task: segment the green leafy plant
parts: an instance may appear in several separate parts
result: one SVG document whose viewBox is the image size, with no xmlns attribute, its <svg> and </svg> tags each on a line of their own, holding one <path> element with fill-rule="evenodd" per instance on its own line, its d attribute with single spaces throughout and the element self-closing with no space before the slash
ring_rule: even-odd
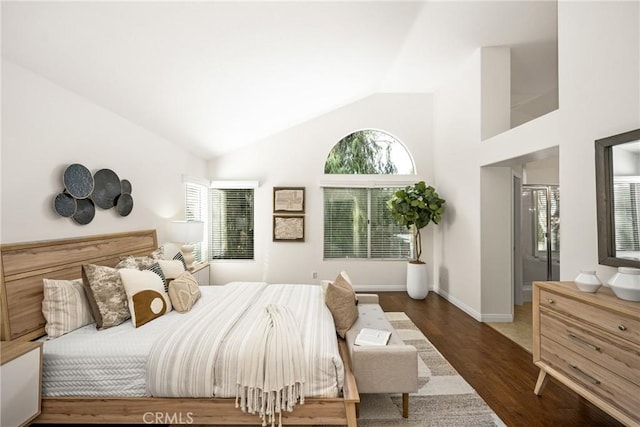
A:
<svg viewBox="0 0 640 427">
<path fill-rule="evenodd" d="M 396 192 L 387 202 L 387 206 L 395 220 L 401 225 L 407 227 L 412 233 L 414 252 L 414 257 L 410 262 L 423 264 L 420 258 L 422 253 L 421 237 L 420 230 L 431 222 L 438 224 L 445 210 L 445 200 L 441 198 L 432 186 L 427 186 L 423 180 Z"/>
</svg>

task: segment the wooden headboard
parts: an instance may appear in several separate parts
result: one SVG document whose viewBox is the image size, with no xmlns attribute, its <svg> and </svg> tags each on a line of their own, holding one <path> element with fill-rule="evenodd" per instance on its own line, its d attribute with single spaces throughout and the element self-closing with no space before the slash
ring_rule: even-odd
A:
<svg viewBox="0 0 640 427">
<path fill-rule="evenodd" d="M 125 255 L 148 255 L 157 248 L 157 237 L 155 229 L 131 232 L 100 235 L 58 240 L 0 245 L 0 299 L 1 337 L 2 341 L 20 340 L 24 341 L 34 339 L 44 335 L 45 320 L 42 314 L 43 286 L 42 278 L 57 279 L 80 279 L 82 264 L 95 264 L 113 266 Z"/>
</svg>

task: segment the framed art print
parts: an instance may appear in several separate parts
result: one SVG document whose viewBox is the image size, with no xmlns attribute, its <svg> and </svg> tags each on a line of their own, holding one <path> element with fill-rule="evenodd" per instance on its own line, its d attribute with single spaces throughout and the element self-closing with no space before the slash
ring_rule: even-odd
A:
<svg viewBox="0 0 640 427">
<path fill-rule="evenodd" d="M 289 216 L 273 215 L 273 241 L 287 241 L 304 242 L 304 216 Z"/>
<path fill-rule="evenodd" d="M 273 192 L 273 213 L 304 213 L 305 209 L 305 187 L 274 187 Z"/>
</svg>

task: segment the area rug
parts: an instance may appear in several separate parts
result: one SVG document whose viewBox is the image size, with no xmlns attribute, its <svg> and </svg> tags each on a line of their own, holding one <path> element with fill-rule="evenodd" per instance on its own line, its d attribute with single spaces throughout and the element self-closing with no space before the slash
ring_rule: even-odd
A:
<svg viewBox="0 0 640 427">
<path fill-rule="evenodd" d="M 386 315 L 405 343 L 415 346 L 418 350 L 419 358 L 419 391 L 409 395 L 409 418 L 405 419 L 401 416 L 402 400 L 401 395 L 371 395 L 361 394 L 360 415 L 358 422 L 358 427 L 373 427 L 396 426 L 412 427 L 489 426 L 506 426 L 477 393 L 457 372 L 404 313 L 398 312 L 387 312 Z"/>
</svg>

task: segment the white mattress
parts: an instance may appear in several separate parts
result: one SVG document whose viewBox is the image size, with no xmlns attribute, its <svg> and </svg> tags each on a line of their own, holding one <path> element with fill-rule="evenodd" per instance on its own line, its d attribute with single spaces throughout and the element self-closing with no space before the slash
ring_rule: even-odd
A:
<svg viewBox="0 0 640 427">
<path fill-rule="evenodd" d="M 149 352 L 154 342 L 168 330 L 187 317 L 196 316 L 207 300 L 214 299 L 216 294 L 223 291 L 223 287 L 209 286 L 201 286 L 202 296 L 190 312 L 183 314 L 173 311 L 138 328 L 134 328 L 132 322 L 128 321 L 116 327 L 98 331 L 93 323 L 55 339 L 45 341 L 43 355 L 43 396 L 85 396 L 89 397 L 106 396 L 138 397 L 149 396 L 146 385 L 146 366 Z"/>
</svg>

